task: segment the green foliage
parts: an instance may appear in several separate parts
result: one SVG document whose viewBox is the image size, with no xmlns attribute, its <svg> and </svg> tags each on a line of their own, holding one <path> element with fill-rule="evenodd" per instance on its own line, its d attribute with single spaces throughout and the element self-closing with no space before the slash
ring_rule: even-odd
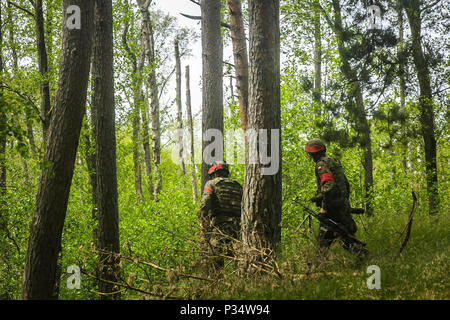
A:
<svg viewBox="0 0 450 320">
<path fill-rule="evenodd" d="M 283 300 L 340 299 L 395 299 L 448 299 L 450 295 L 447 271 L 449 264 L 449 241 L 448 232 L 449 216 L 429 217 L 425 211 L 419 211 L 415 217 L 411 239 L 403 253 L 397 257 L 397 253 L 400 246 L 400 233 L 407 220 L 407 212 L 386 212 L 364 219 L 366 231 L 359 225 L 358 237 L 366 242 L 371 255 L 365 259 L 355 258 L 336 244 L 332 246 L 326 259 L 318 259 L 315 254 L 314 233 L 303 229 L 296 233 L 286 232 L 283 237 L 282 255 L 278 260 L 279 268 L 282 278 L 266 275 L 256 277 L 251 275 L 231 276 L 225 279 L 228 283 L 232 283 L 232 287 L 220 286 L 209 291 L 201 298 L 228 299 L 279 299 Z M 367 279 L 371 274 L 366 271 L 369 265 L 376 265 L 380 267 L 381 275 L 381 289 L 367 289 Z M 313 227 L 316 232 L 318 227 L 314 223 Z"/>
<path fill-rule="evenodd" d="M 346 36 L 352 38 L 349 47 L 354 53 L 352 62 L 359 68 L 361 78 L 368 82 L 383 79 L 383 75 L 392 73 L 392 79 L 386 79 L 387 95 L 380 95 L 380 83 L 371 85 L 366 95 L 371 133 L 374 176 L 373 217 L 354 216 L 358 226 L 357 237 L 366 242 L 371 255 L 365 261 L 352 256 L 336 244 L 331 247 L 327 260 L 317 259 L 315 252 L 315 236 L 318 226 L 316 221 L 311 221 L 311 229 L 297 229 L 305 214 L 290 200 L 297 196 L 305 202 L 315 194 L 314 164 L 303 150 L 306 140 L 321 136 L 327 143 L 328 154 L 340 160 L 351 186 L 350 200 L 353 207 L 365 206 L 363 152 L 357 143 L 359 135 L 352 126 L 354 117 L 348 84 L 343 78 L 335 37 L 322 18 L 323 76 L 323 100 L 318 102 L 312 97 L 313 33 L 314 1 L 281 1 L 283 63 L 281 72 L 282 172 L 282 232 L 281 251 L 277 258 L 281 278 L 269 273 L 259 274 L 238 273 L 228 264 L 220 281 L 193 279 L 185 275 L 202 275 L 199 265 L 200 245 L 199 223 L 197 219 L 198 199 L 192 199 L 190 165 L 186 165 L 186 176 L 181 174 L 177 163 L 172 160 L 169 132 L 172 127 L 172 101 L 162 103 L 163 151 L 161 160 L 162 190 L 157 203 L 149 192 L 145 175 L 141 179 L 145 199 L 138 203 L 134 185 L 131 101 L 131 65 L 121 43 L 125 17 L 131 22 L 127 40 L 133 52 L 139 52 L 140 24 L 135 4 L 129 1 L 130 10 L 125 14 L 125 0 L 116 0 L 114 4 L 114 23 L 117 123 L 116 131 L 121 255 L 121 279 L 137 290 L 123 290 L 122 299 L 162 298 L 169 293 L 182 298 L 207 299 L 449 299 L 450 222 L 448 197 L 450 193 L 449 165 L 450 151 L 448 116 L 449 90 L 438 88 L 434 107 L 438 155 L 438 184 L 441 207 L 439 216 L 428 217 L 423 142 L 420 136 L 419 112 L 414 81 L 408 77 L 408 97 L 403 109 L 398 102 L 396 69 L 390 69 L 396 39 L 390 34 L 383 35 L 387 42 L 383 45 L 361 33 L 362 14 L 361 7 L 352 17 L 355 24 Z M 20 299 L 21 285 L 39 175 L 49 164 L 42 161 L 42 131 L 39 113 L 39 83 L 41 79 L 37 66 L 33 22 L 22 12 L 14 9 L 15 42 L 2 46 L 7 68 L 1 79 L 5 86 L 0 98 L 1 110 L 7 120 L 0 130 L 6 137 L 6 191 L 0 202 L 0 299 Z M 96 274 L 97 258 L 93 236 L 97 223 L 91 215 L 94 207 L 85 156 L 86 141 L 81 137 L 63 232 L 59 284 L 59 299 L 98 299 L 96 280 L 88 276 Z M 177 28 L 175 17 L 152 11 L 156 35 L 159 85 L 163 86 L 173 70 L 172 40 L 178 36 L 185 55 L 197 34 Z M 45 36 L 51 47 L 49 76 L 53 96 L 56 90 L 60 35 L 56 32 Z M 232 96 L 225 108 L 224 129 L 229 134 L 241 130 L 238 104 Z M 429 52 L 434 78 L 448 79 L 449 61 L 439 49 Z M 418 198 L 410 239 L 402 254 L 397 256 L 412 203 L 412 190 Z M 52 30 L 61 30 L 61 16 L 58 12 L 62 1 L 45 1 Z M 373 264 L 381 267 L 381 290 L 369 290 L 366 285 L 368 266 Z M 70 275 L 65 272 L 70 265 L 79 265 L 83 271 L 80 290 L 69 289 L 66 284 Z M 231 164 L 231 177 L 244 184 L 244 164 Z M 8 50 L 16 46 L 20 63 L 18 70 L 14 70 Z M 145 66 L 144 78 L 153 66 Z M 167 269 L 186 276 L 175 277 Z M 32 149 L 32 138 L 36 143 L 36 154 Z M 439 46 L 430 40 L 431 50 Z M 86 121 L 82 134 L 86 134 L 88 126 Z M 198 182 L 200 166 L 196 165 Z M 3 30 L 11 27 L 8 21 Z M 411 57 L 404 60 L 411 65 Z"/>
</svg>

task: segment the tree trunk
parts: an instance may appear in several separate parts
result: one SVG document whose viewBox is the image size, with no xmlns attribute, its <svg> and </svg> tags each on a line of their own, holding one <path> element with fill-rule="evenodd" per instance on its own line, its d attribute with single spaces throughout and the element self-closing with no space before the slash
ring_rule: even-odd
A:
<svg viewBox="0 0 450 320">
<path fill-rule="evenodd" d="M 34 136 L 33 127 L 30 119 L 27 119 L 27 125 L 26 123 L 27 128 L 27 132 L 28 140 L 30 146 L 30 150 L 32 154 L 32 155 L 36 155 L 38 151 L 35 143 Z"/>
<path fill-rule="evenodd" d="M 132 64 L 132 76 L 133 104 L 132 124 L 133 132 L 132 136 L 133 144 L 133 161 L 135 181 L 135 190 L 138 202 L 142 202 L 143 198 L 142 185 L 142 179 L 140 155 L 140 114 L 142 99 L 142 93 L 140 77 L 142 66 L 140 60 L 139 71 L 138 68 L 138 62 L 135 53 L 129 48 L 128 44 L 127 35 L 129 27 L 129 21 L 126 17 L 124 31 L 122 38 L 122 44 Z M 126 1 L 126 14 L 128 14 L 128 1 Z"/>
<path fill-rule="evenodd" d="M 192 194 L 194 202 L 196 202 L 198 198 L 198 192 L 197 181 L 195 171 L 195 165 L 194 142 L 194 136 L 193 123 L 191 105 L 190 82 L 190 72 L 188 64 L 185 71 L 186 89 L 186 102 L 187 122 L 190 138 L 190 146 L 191 168 L 191 174 Z"/>
<path fill-rule="evenodd" d="M 48 60 L 48 70 L 49 74 L 53 74 L 55 70 L 55 65 L 53 55 L 54 48 L 53 47 L 53 38 L 55 35 L 55 31 L 57 30 L 54 26 L 53 22 L 54 16 L 58 14 L 59 6 L 52 4 L 49 0 L 46 3 L 46 13 L 45 26 L 46 40 L 46 45 Z M 50 97 L 52 97 L 52 89 L 50 85 Z"/>
<path fill-rule="evenodd" d="M 7 8 L 9 28 L 9 45 L 11 49 L 11 53 L 13 62 L 13 67 L 14 71 L 17 71 L 18 67 L 18 59 L 17 50 L 15 44 L 14 34 L 13 25 L 13 15 L 11 9 L 11 5 L 9 1 L 7 1 Z"/>
<path fill-rule="evenodd" d="M 4 236 L 8 234 L 8 204 L 6 200 L 7 187 L 6 184 L 7 175 L 6 160 L 6 154 L 7 132 L 6 128 L 7 124 L 6 111 L 6 104 L 3 100 L 3 73 L 4 69 L 3 60 L 3 32 L 2 25 L 3 27 L 2 12 L 2 5 L 0 2 L 0 245 L 2 249 L 1 258 L 2 256 L 2 263 L 9 264 L 10 259 L 8 249 L 8 245 Z M 10 293 L 6 292 L 4 293 L 8 294 Z"/>
<path fill-rule="evenodd" d="M 162 178 L 160 170 L 161 154 L 161 135 L 159 107 L 158 88 L 156 76 L 156 67 L 154 43 L 154 39 L 152 26 L 148 9 L 151 2 L 151 0 L 138 0 L 139 5 L 142 17 L 142 31 L 143 33 L 142 38 L 145 44 L 145 52 L 148 63 L 151 67 L 148 78 L 148 82 L 150 89 L 150 97 L 151 103 L 150 107 L 151 111 L 152 133 L 151 137 L 152 141 L 154 180 L 154 191 L 153 195 L 155 201 L 158 201 L 158 196 L 162 187 Z"/>
<path fill-rule="evenodd" d="M 64 0 L 64 13 L 69 5 L 78 5 L 81 9 L 81 20 L 84 26 L 79 30 L 69 30 L 66 26 L 66 15 L 63 24 L 63 29 L 59 79 L 54 108 L 50 118 L 47 143 L 44 159 L 45 163 L 50 164 L 41 173 L 31 227 L 25 266 L 22 294 L 22 299 L 48 299 L 52 297 L 55 284 L 56 269 L 58 254 L 61 243 L 61 237 L 67 206 L 74 165 L 83 116 L 84 116 L 88 81 L 91 44 L 91 33 L 93 17 L 93 5 L 92 1 L 70 0 Z"/>
<path fill-rule="evenodd" d="M 265 260 L 267 257 L 274 256 L 281 240 L 281 230 L 280 226 L 281 218 L 282 191 L 281 168 L 281 132 L 280 85 L 280 40 L 279 17 L 279 0 L 249 0 L 250 41 L 249 104 L 247 119 L 248 129 L 254 129 L 258 138 L 253 141 L 259 141 L 259 148 L 250 142 L 250 148 L 246 154 L 245 175 L 242 208 L 242 239 L 248 249 L 246 253 L 248 262 Z M 261 151 L 264 147 L 279 162 L 275 172 L 267 173 L 266 165 L 263 161 Z M 265 140 L 261 135 L 261 128 L 268 131 Z M 260 153 L 258 158 L 256 157 L 257 149 Z M 258 248 L 258 252 L 251 249 Z"/>
<path fill-rule="evenodd" d="M 35 27 L 37 39 L 38 62 L 39 70 L 41 78 L 40 83 L 41 116 L 43 121 L 43 132 L 44 150 L 46 146 L 46 141 L 48 134 L 49 124 L 51 105 L 49 76 L 48 57 L 47 46 L 45 40 L 45 35 L 43 7 L 42 0 L 36 0 L 34 5 L 35 9 Z M 59 250 L 56 273 L 53 299 L 58 299 L 59 293 L 61 269 L 62 267 L 62 253 L 60 248 Z"/>
<path fill-rule="evenodd" d="M 142 142 L 144 154 L 145 173 L 147 177 L 147 185 L 150 196 L 154 194 L 154 189 L 152 175 L 152 157 L 150 147 L 150 133 L 148 115 L 148 105 L 142 87 L 143 76 L 142 75 L 142 71 L 145 61 L 146 53 L 146 49 L 145 33 L 143 28 L 145 24 L 141 24 L 141 29 L 140 57 L 137 66 L 137 86 L 136 91 L 138 99 L 140 105 L 140 109 L 142 122 Z"/>
<path fill-rule="evenodd" d="M 232 41 L 235 69 L 237 82 L 236 83 L 238 94 L 240 110 L 241 127 L 245 132 L 247 125 L 248 94 L 249 87 L 248 78 L 248 62 L 247 45 L 245 31 L 242 14 L 241 0 L 227 0 L 228 11 L 230 18 L 231 35 Z"/>
<path fill-rule="evenodd" d="M 220 141 L 213 141 L 219 147 L 211 153 L 211 157 L 217 157 L 217 160 L 223 160 L 223 70 L 222 66 L 223 56 L 223 47 L 221 35 L 221 0 L 209 0 L 207 1 L 202 1 L 201 9 L 202 13 L 201 27 L 202 31 L 202 126 L 202 153 L 201 190 L 209 178 L 208 173 L 209 166 L 212 164 L 211 159 L 206 159 L 204 152 L 206 147 L 211 143 L 207 138 L 206 134 L 209 129 L 214 129 L 221 133 Z"/>
<path fill-rule="evenodd" d="M 42 77 L 40 85 L 41 112 L 41 116 L 43 121 L 43 134 L 44 146 L 46 145 L 45 141 L 46 141 L 49 126 L 50 110 L 50 89 L 48 77 L 48 59 L 46 45 L 45 40 L 44 21 L 42 4 L 42 0 L 36 0 L 35 5 L 35 18 L 36 24 L 35 24 L 37 39 L 38 63 L 39 67 L 39 71 Z"/>
<path fill-rule="evenodd" d="M 406 57 L 405 51 L 406 47 L 404 39 L 404 26 L 403 9 L 401 4 L 401 0 L 398 0 L 396 4 L 397 13 L 399 26 L 398 34 L 399 38 L 399 43 L 397 49 L 397 55 L 399 62 L 399 84 L 400 106 L 400 113 L 406 116 L 406 74 L 407 70 Z M 408 140 L 404 129 L 406 126 L 406 117 L 401 120 L 401 129 L 400 137 L 402 158 L 401 162 L 405 174 L 407 173 L 406 168 L 408 148 Z"/>
<path fill-rule="evenodd" d="M 185 166 L 183 156 L 183 121 L 182 112 L 181 89 L 181 64 L 180 57 L 178 40 L 174 40 L 175 50 L 176 72 L 176 92 L 177 114 L 177 127 L 178 149 L 178 155 L 181 174 L 185 176 Z"/>
<path fill-rule="evenodd" d="M 3 88 L 2 77 L 0 77 L 0 200 L 1 198 L 0 207 L 0 228 L 3 227 L 4 219 L 3 215 L 3 211 L 6 207 L 6 203 L 4 203 L 4 197 L 6 194 L 6 146 L 7 134 L 6 127 L 7 123 L 6 116 L 6 107 L 3 101 Z M 4 68 L 3 63 L 3 31 L 1 26 L 3 25 L 2 18 L 2 9 L 0 4 L 0 75 L 3 75 Z"/>
<path fill-rule="evenodd" d="M 404 28 L 403 9 L 400 2 L 402 0 L 398 0 L 397 9 L 397 13 L 399 25 L 399 43 L 398 48 L 399 70 L 399 81 L 400 97 L 400 101 L 401 111 L 405 113 L 406 86 L 405 75 L 406 70 L 406 63 L 404 55 L 405 55 Z"/>
<path fill-rule="evenodd" d="M 321 33 L 321 28 L 320 13 L 319 9 L 316 4 L 314 7 L 314 68 L 314 87 L 313 98 L 316 103 L 320 103 L 321 99 L 322 75 L 321 69 L 322 65 L 322 56 Z M 321 114 L 320 106 L 316 106 L 316 114 Z"/>
<path fill-rule="evenodd" d="M 89 181 L 92 190 L 91 194 L 93 207 L 91 213 L 91 217 L 94 222 L 98 221 L 97 206 L 98 201 L 97 190 L 96 160 L 95 144 L 94 146 L 91 141 L 91 136 L 95 140 L 96 135 L 94 129 L 96 125 L 92 125 L 92 131 L 89 125 L 86 125 L 84 131 L 85 155 L 84 155 L 88 171 Z M 94 225 L 92 233 L 92 239 L 95 247 L 98 248 L 98 229 Z M 96 122 L 94 113 L 95 109 L 91 107 L 91 124 L 95 124 Z"/>
<path fill-rule="evenodd" d="M 430 77 L 430 72 L 426 58 L 424 54 L 421 42 L 421 24 L 420 7 L 421 1 L 417 0 L 413 0 L 407 1 L 403 0 L 402 3 L 407 15 L 410 27 L 412 40 L 412 47 L 413 59 L 416 70 L 420 91 L 419 105 L 420 107 L 420 119 L 422 136 L 424 141 L 426 178 L 429 207 L 429 215 L 437 214 L 439 210 L 439 200 L 437 174 L 437 156 L 436 141 L 434 128 L 433 100 Z"/>
<path fill-rule="evenodd" d="M 95 23 L 93 57 L 93 92 L 92 103 L 95 107 L 97 112 L 96 133 L 96 162 L 98 209 L 98 249 L 102 251 L 99 255 L 99 275 L 100 279 L 117 282 L 120 276 L 119 258 L 115 255 L 120 252 L 119 237 L 118 198 L 116 164 L 115 110 L 114 97 L 113 43 L 112 0 L 95 0 L 94 19 Z M 108 295 L 102 295 L 100 299 L 120 299 L 120 293 L 111 294 L 120 288 L 100 280 L 99 285 L 99 291 Z"/>
<path fill-rule="evenodd" d="M 139 153 L 140 147 L 140 105 L 139 100 L 135 94 L 133 113 L 133 137 L 132 135 L 133 143 L 133 158 L 135 182 L 135 190 L 138 203 L 142 202 L 143 198 L 142 183 L 142 175 L 141 166 L 140 151 Z"/>
<path fill-rule="evenodd" d="M 154 186 L 152 176 L 152 158 L 149 141 L 150 141 L 149 125 L 148 114 L 148 106 L 147 102 L 144 98 L 143 92 L 141 88 L 141 110 L 142 124 L 143 122 L 142 128 L 143 130 L 142 139 L 144 154 L 144 158 L 145 170 L 147 178 L 147 184 L 150 196 L 154 194 Z"/>
</svg>

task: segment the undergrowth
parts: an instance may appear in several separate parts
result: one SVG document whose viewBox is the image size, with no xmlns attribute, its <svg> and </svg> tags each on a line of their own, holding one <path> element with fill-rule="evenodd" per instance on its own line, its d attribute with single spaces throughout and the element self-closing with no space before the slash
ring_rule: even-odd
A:
<svg viewBox="0 0 450 320">
<path fill-rule="evenodd" d="M 154 226 L 159 233 L 173 238 L 167 242 L 160 241 L 159 256 L 148 250 L 139 252 L 131 248 L 128 241 L 124 243 L 122 253 L 122 299 L 220 299 L 235 300 L 274 299 L 278 300 L 323 299 L 450 299 L 450 291 L 448 274 L 450 252 L 449 215 L 431 217 L 419 211 L 415 216 L 409 241 L 400 255 L 399 249 L 404 236 L 402 232 L 409 217 L 395 213 L 356 218 L 359 226 L 357 237 L 366 242 L 370 255 L 364 258 L 354 256 L 346 251 L 335 241 L 325 257 L 316 254 L 315 237 L 317 226 L 314 222 L 311 228 L 289 228 L 283 229 L 282 247 L 272 268 L 252 269 L 245 271 L 235 268 L 233 258 L 228 259 L 225 268 L 218 274 L 208 275 L 199 262 L 200 250 L 198 228 L 194 223 L 186 228 L 181 235 Z M 367 268 L 372 265 L 379 266 L 381 273 L 381 289 L 368 289 L 367 280 L 371 274 L 367 272 Z M 92 252 L 86 250 L 84 258 L 79 261 L 88 269 L 89 253 L 92 260 L 91 268 L 94 264 Z M 180 244 L 179 248 L 167 247 L 169 242 Z M 95 294 L 93 283 L 90 294 Z M 142 233 L 151 232 L 150 228 Z M 167 217 L 159 217 L 156 221 Z"/>
</svg>

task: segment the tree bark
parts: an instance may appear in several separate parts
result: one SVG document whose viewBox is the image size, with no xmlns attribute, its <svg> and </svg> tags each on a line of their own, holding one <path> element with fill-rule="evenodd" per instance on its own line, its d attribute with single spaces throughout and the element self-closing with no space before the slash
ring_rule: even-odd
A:
<svg viewBox="0 0 450 320">
<path fill-rule="evenodd" d="M 92 220 L 96 222 L 98 220 L 97 207 L 98 200 L 97 191 L 96 159 L 95 144 L 94 146 L 91 140 L 91 136 L 95 141 L 95 126 L 96 120 L 94 112 L 96 111 L 91 107 L 91 122 L 92 126 L 86 125 L 84 132 L 85 153 L 84 155 L 88 171 L 89 181 L 92 190 L 91 194 L 93 207 L 91 212 L 91 216 Z M 94 227 L 92 237 L 95 247 L 98 247 L 98 231 L 97 227 Z"/>
<path fill-rule="evenodd" d="M 61 237 L 66 211 L 79 137 L 85 109 L 91 46 L 91 33 L 93 17 L 93 5 L 92 1 L 72 0 L 64 0 L 64 12 L 69 5 L 78 5 L 81 9 L 81 20 L 84 26 L 79 30 L 69 30 L 66 26 L 66 15 L 63 22 L 63 29 L 59 79 L 54 108 L 50 118 L 47 143 L 44 160 L 48 165 L 41 173 L 31 227 L 25 266 L 22 294 L 22 299 L 51 299 L 54 289 L 58 254 L 61 244 Z"/>
<path fill-rule="evenodd" d="M 140 154 L 139 149 L 140 151 L 140 115 L 139 100 L 135 97 L 134 101 L 133 116 L 133 137 L 132 135 L 133 143 L 133 158 L 135 181 L 135 190 L 138 203 L 142 202 L 143 198 L 142 183 L 142 175 Z"/>
<path fill-rule="evenodd" d="M 137 64 L 137 94 L 139 99 L 141 115 L 142 123 L 142 142 L 144 154 L 145 173 L 147 177 L 147 187 L 150 195 L 154 195 L 154 187 L 152 175 L 152 156 L 150 148 L 150 132 L 148 116 L 148 105 L 142 87 L 143 76 L 142 75 L 142 70 L 145 63 L 146 53 L 146 43 L 144 29 L 143 30 L 144 24 L 141 25 L 140 57 Z"/>
<path fill-rule="evenodd" d="M 53 55 L 54 50 L 53 45 L 53 38 L 55 35 L 56 28 L 53 22 L 54 16 L 58 14 L 59 6 L 54 4 L 47 0 L 46 5 L 45 31 L 46 35 L 46 45 L 48 60 L 48 70 L 49 74 L 53 74 L 55 71 L 55 61 Z M 52 86 L 50 86 L 50 96 L 51 98 L 53 93 L 52 90 Z"/>
<path fill-rule="evenodd" d="M 321 28 L 320 13 L 319 9 L 316 4 L 314 7 L 314 68 L 314 85 L 313 98 L 316 103 L 320 103 L 321 99 L 322 75 L 322 70 L 321 72 L 322 64 L 322 56 L 321 33 Z M 316 108 L 316 115 L 321 113 L 320 107 L 318 105 Z"/>
<path fill-rule="evenodd" d="M 421 1 L 417 0 L 408 0 L 410 1 L 401 0 L 407 15 L 411 32 L 412 42 L 412 47 L 413 59 L 416 70 L 420 91 L 419 103 L 420 109 L 420 119 L 422 136 L 424 141 L 425 161 L 426 178 L 429 208 L 429 215 L 437 214 L 439 210 L 439 201 L 437 171 L 437 146 L 434 129 L 435 123 L 433 109 L 433 99 L 430 76 L 429 66 L 423 51 L 421 40 L 421 26 L 422 20 L 420 7 Z"/>
<path fill-rule="evenodd" d="M 99 278 L 111 281 L 118 281 L 120 276 L 119 258 L 115 255 L 120 252 L 119 237 L 118 198 L 116 164 L 115 110 L 114 97 L 113 43 L 112 0 L 94 0 L 94 19 L 95 23 L 93 57 L 93 92 L 92 103 L 96 108 L 97 114 L 96 121 L 96 163 L 98 207 L 98 247 L 101 252 L 99 256 Z M 102 295 L 100 299 L 120 299 L 120 293 L 113 293 L 119 289 L 115 285 L 99 280 L 99 291 L 108 295 Z"/>
<path fill-rule="evenodd" d="M 8 234 L 8 204 L 6 200 L 7 187 L 6 184 L 7 175 L 6 160 L 6 154 L 7 132 L 6 127 L 7 123 L 6 112 L 6 104 L 3 100 L 3 73 L 4 69 L 3 60 L 3 31 L 2 27 L 3 23 L 2 16 L 2 5 L 0 2 L 0 244 L 2 251 L 0 254 L 2 259 L 2 263 L 9 264 L 10 257 L 9 254 L 9 248 L 4 236 Z M 8 295 L 10 293 L 6 292 L 4 293 Z"/>
<path fill-rule="evenodd" d="M 245 31 L 242 14 L 241 0 L 227 0 L 227 5 L 229 14 L 229 18 L 233 50 L 235 70 L 237 79 L 236 83 L 238 94 L 240 110 L 241 127 L 245 132 L 247 125 L 248 94 L 249 87 L 248 78 L 248 62 L 247 45 Z"/>
<path fill-rule="evenodd" d="M 6 153 L 6 143 L 7 137 L 6 126 L 7 122 L 6 117 L 6 107 L 3 101 L 3 88 L 2 77 L 0 77 L 0 200 L 1 198 L 0 207 L 0 227 L 3 227 L 4 220 L 3 213 L 4 208 L 6 208 L 6 204 L 4 201 L 6 193 Z M 0 75 L 3 75 L 4 68 L 3 63 L 3 31 L 1 27 L 3 25 L 2 18 L 2 9 L 0 4 Z"/>
<path fill-rule="evenodd" d="M 143 132 L 142 136 L 142 140 L 144 153 L 144 157 L 145 171 L 147 178 L 147 184 L 150 196 L 154 194 L 154 186 L 152 176 L 152 156 L 150 148 L 150 142 L 149 144 L 150 138 L 149 128 L 148 111 L 148 106 L 147 102 L 144 98 L 143 93 L 141 89 L 141 99 L 142 97 L 141 106 L 142 128 Z"/>
<path fill-rule="evenodd" d="M 18 59 L 17 50 L 15 44 L 14 34 L 13 25 L 13 16 L 11 8 L 11 5 L 9 1 L 7 1 L 7 8 L 9 27 L 9 45 L 11 49 L 11 53 L 13 62 L 13 67 L 14 71 L 17 71 L 18 67 Z"/>
<path fill-rule="evenodd" d="M 179 47 L 178 40 L 174 41 L 175 50 L 176 72 L 176 93 L 177 115 L 177 127 L 178 149 L 178 155 L 181 174 L 185 176 L 185 165 L 183 155 L 184 150 L 183 145 L 183 121 L 182 112 L 181 89 L 181 65 Z"/>
<path fill-rule="evenodd" d="M 186 89 L 186 102 L 187 122 L 190 138 L 190 146 L 191 168 L 191 177 L 192 191 L 193 201 L 196 202 L 198 198 L 198 192 L 197 181 L 195 171 L 195 165 L 194 142 L 194 135 L 193 124 L 191 104 L 190 83 L 190 70 L 188 64 L 185 71 Z"/>
<path fill-rule="evenodd" d="M 400 106 L 400 113 L 406 116 L 406 81 L 407 63 L 405 51 L 406 53 L 406 45 L 404 39 L 404 25 L 403 8 L 400 0 L 397 0 L 396 5 L 399 28 L 398 30 L 399 42 L 397 49 L 397 55 L 399 62 L 399 84 Z M 401 119 L 401 128 L 400 137 L 402 158 L 401 162 L 405 175 L 407 172 L 407 166 L 408 140 L 404 129 L 406 126 L 406 117 Z"/>
<path fill-rule="evenodd" d="M 32 124 L 30 119 L 27 119 L 27 125 L 26 123 L 27 128 L 27 132 L 28 140 L 30 146 L 30 150 L 32 154 L 32 155 L 36 155 L 38 153 L 37 148 L 35 142 L 33 128 Z"/>
<path fill-rule="evenodd" d="M 158 90 L 156 75 L 156 64 L 153 31 L 150 16 L 148 9 L 151 2 L 151 0 L 137 0 L 139 5 L 142 17 L 142 29 L 143 35 L 142 35 L 145 45 L 145 52 L 148 63 L 151 67 L 148 78 L 148 82 L 150 90 L 150 97 L 151 103 L 150 107 L 151 111 L 152 133 L 151 137 L 152 141 L 153 160 L 154 178 L 154 188 L 153 192 L 154 200 L 159 201 L 158 196 L 162 187 L 162 178 L 160 170 L 161 154 L 161 139 L 160 116 Z"/>
<path fill-rule="evenodd" d="M 281 170 L 281 132 L 280 85 L 280 51 L 279 0 L 249 0 L 250 46 L 249 56 L 250 60 L 249 81 L 249 105 L 247 117 L 248 129 L 255 129 L 260 144 L 258 148 L 250 143 L 250 152 L 246 152 L 245 176 L 242 206 L 242 239 L 247 248 L 246 257 L 248 262 L 261 261 L 271 256 L 273 257 L 278 250 L 281 239 L 281 230 L 280 226 L 281 218 L 282 189 Z M 260 129 L 267 129 L 267 146 L 263 146 L 269 151 L 272 157 L 276 157 L 279 162 L 278 170 L 271 174 L 264 174 L 265 165 L 260 156 L 257 160 L 251 153 L 261 152 L 262 143 Z M 278 136 L 274 134 L 273 130 L 278 131 Z M 251 248 L 259 249 L 255 251 Z"/>
<path fill-rule="evenodd" d="M 36 22 L 35 26 L 37 38 L 38 63 L 39 67 L 39 71 L 41 75 L 40 91 L 41 109 L 41 116 L 43 120 L 43 132 L 44 146 L 46 145 L 45 140 L 46 142 L 49 125 L 50 111 L 50 88 L 48 76 L 48 58 L 45 40 L 44 21 L 42 4 L 42 0 L 36 0 L 35 5 L 35 20 Z"/>
<path fill-rule="evenodd" d="M 401 110 L 403 113 L 405 108 L 406 92 L 406 83 L 405 78 L 406 66 L 406 62 L 404 56 L 405 47 L 404 36 L 404 28 L 403 9 L 401 5 L 401 0 L 398 0 L 397 9 L 397 13 L 399 25 L 399 43 L 398 48 L 399 70 L 399 80 L 400 98 L 400 102 Z"/>
<path fill-rule="evenodd" d="M 133 161 L 135 181 L 135 190 L 138 202 L 142 202 L 143 198 L 142 185 L 142 177 L 140 155 L 140 117 L 140 113 L 142 101 L 142 93 L 140 77 L 142 68 L 141 61 L 139 61 L 139 71 L 138 68 L 138 62 L 135 54 L 128 45 L 127 35 L 129 27 L 129 21 L 126 17 L 124 31 L 122 38 L 122 44 L 132 64 L 132 76 L 133 104 L 132 124 L 133 132 L 132 136 L 133 144 Z M 128 13 L 128 1 L 126 1 L 126 13 Z"/>
<path fill-rule="evenodd" d="M 36 0 L 34 5 L 35 11 L 35 27 L 37 39 L 38 63 L 41 78 L 40 81 L 40 95 L 41 113 L 43 129 L 44 150 L 46 147 L 46 141 L 48 134 L 51 105 L 49 74 L 48 57 L 47 47 L 45 39 L 45 30 L 44 23 L 45 25 L 42 0 Z M 62 266 L 62 253 L 60 248 L 57 264 L 53 299 L 58 299 L 59 294 L 61 270 Z"/>
<path fill-rule="evenodd" d="M 223 47 L 221 33 L 221 0 L 208 0 L 202 2 L 201 8 L 202 14 L 201 26 L 202 32 L 202 130 L 202 153 L 201 190 L 208 179 L 208 171 L 209 167 L 212 163 L 205 158 L 204 151 L 207 146 L 211 143 L 205 135 L 208 129 L 214 129 L 220 131 L 222 136 L 220 141 L 213 141 L 221 146 L 210 155 L 216 157 L 224 157 L 218 153 L 223 152 L 223 69 L 222 65 L 223 57 Z"/>
</svg>

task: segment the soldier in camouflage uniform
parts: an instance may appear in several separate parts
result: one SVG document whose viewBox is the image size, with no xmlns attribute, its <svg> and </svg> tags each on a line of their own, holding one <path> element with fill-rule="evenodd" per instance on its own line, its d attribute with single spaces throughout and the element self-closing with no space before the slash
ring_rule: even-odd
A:
<svg viewBox="0 0 450 320">
<path fill-rule="evenodd" d="M 211 179 L 205 183 L 201 199 L 200 208 L 197 213 L 201 226 L 205 244 L 210 257 L 209 259 L 215 271 L 220 270 L 224 265 L 224 256 L 233 256 L 233 249 L 234 239 L 239 239 L 241 212 L 242 186 L 236 181 L 228 178 L 229 174 L 228 165 L 223 161 L 214 163 L 207 172 Z"/>
<path fill-rule="evenodd" d="M 326 156 L 326 147 L 320 139 L 312 139 L 305 145 L 305 150 L 315 162 L 315 172 L 317 184 L 317 191 L 315 196 L 311 199 L 320 209 L 320 214 L 339 223 L 346 229 L 349 234 L 353 235 L 357 232 L 357 227 L 351 215 L 350 210 L 349 196 L 350 192 L 350 186 L 339 161 L 330 157 Z M 343 247 L 350 252 L 358 254 L 367 254 L 366 249 L 339 237 L 339 235 L 331 230 L 321 222 L 319 228 L 319 233 L 317 238 L 319 250 L 325 252 L 335 239 L 339 239 Z"/>
</svg>

